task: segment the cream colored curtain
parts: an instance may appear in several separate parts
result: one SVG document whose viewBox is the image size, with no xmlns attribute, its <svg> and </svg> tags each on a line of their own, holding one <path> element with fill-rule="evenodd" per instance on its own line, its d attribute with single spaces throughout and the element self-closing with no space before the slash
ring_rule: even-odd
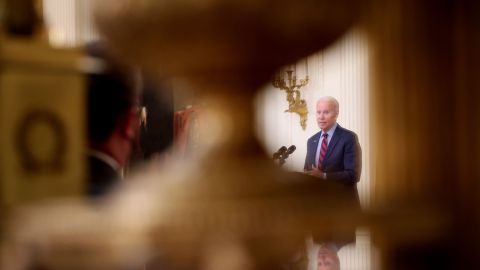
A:
<svg viewBox="0 0 480 270">
<path fill-rule="evenodd" d="M 44 0 L 44 18 L 47 29 L 48 37 L 51 44 L 56 47 L 74 47 L 99 38 L 93 23 L 92 8 L 94 1 L 90 0 Z"/>
</svg>

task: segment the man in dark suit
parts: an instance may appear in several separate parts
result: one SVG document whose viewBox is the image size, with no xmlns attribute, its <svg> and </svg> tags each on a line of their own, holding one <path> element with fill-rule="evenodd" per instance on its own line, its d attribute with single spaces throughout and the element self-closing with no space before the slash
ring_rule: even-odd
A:
<svg viewBox="0 0 480 270">
<path fill-rule="evenodd" d="M 101 69 L 92 71 L 87 74 L 88 102 L 88 120 L 89 158 L 89 175 L 87 193 L 90 197 L 97 197 L 105 194 L 112 189 L 121 177 L 124 168 L 128 163 L 138 138 L 140 123 L 139 113 L 140 79 L 137 71 L 131 67 L 121 64 L 109 55 L 104 44 L 100 43 L 95 43 L 87 46 L 87 53 L 95 59 Z"/>
<path fill-rule="evenodd" d="M 357 136 L 354 132 L 341 127 L 337 122 L 337 118 L 339 113 L 339 106 L 338 102 L 334 97 L 321 97 L 317 102 L 316 111 L 316 118 L 320 131 L 308 139 L 307 146 L 307 153 L 305 161 L 304 169 L 307 174 L 317 178 L 339 184 L 346 188 L 347 201 L 344 202 L 347 207 L 353 211 L 360 210 L 360 204 L 356 184 L 359 180 L 361 171 L 361 151 Z M 345 244 L 355 241 L 355 233 L 353 230 L 351 235 L 337 236 L 332 236 L 332 239 L 315 239 L 321 242 L 325 241 L 335 252 Z"/>
</svg>

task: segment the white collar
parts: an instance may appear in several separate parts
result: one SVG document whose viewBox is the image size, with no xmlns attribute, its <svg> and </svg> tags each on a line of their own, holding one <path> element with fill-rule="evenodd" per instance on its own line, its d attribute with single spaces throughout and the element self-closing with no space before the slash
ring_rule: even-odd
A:
<svg viewBox="0 0 480 270">
<path fill-rule="evenodd" d="M 326 133 L 328 134 L 329 138 L 332 138 L 335 131 L 338 125 L 338 123 L 335 123 L 327 132 L 323 132 L 325 131 L 321 130 L 321 135 L 322 137 L 324 133 Z"/>
<path fill-rule="evenodd" d="M 121 172 L 121 168 L 119 164 L 115 159 L 103 152 L 97 150 L 91 149 L 89 149 L 89 155 L 97 158 L 101 160 L 107 164 L 115 170 L 115 171 L 120 172 Z"/>
</svg>

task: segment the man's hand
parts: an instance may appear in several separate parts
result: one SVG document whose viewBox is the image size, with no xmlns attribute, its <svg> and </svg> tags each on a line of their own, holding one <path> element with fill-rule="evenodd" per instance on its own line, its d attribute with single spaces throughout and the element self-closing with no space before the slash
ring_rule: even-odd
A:
<svg viewBox="0 0 480 270">
<path fill-rule="evenodd" d="M 317 167 L 313 165 L 312 166 L 310 169 L 311 170 L 304 170 L 304 174 L 305 173 L 309 175 L 323 179 L 325 179 L 325 175 L 323 171 Z"/>
</svg>

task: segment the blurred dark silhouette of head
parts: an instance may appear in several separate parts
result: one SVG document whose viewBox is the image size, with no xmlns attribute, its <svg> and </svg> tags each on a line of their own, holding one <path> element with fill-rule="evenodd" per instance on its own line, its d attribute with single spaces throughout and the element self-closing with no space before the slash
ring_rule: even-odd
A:
<svg viewBox="0 0 480 270">
<path fill-rule="evenodd" d="M 87 121 L 88 123 L 88 136 L 90 148 L 100 151 L 110 156 L 118 162 L 121 167 L 125 166 L 137 140 L 140 121 L 139 116 L 140 78 L 139 72 L 133 67 L 122 63 L 110 53 L 105 43 L 97 42 L 86 45 L 87 54 L 91 59 L 92 67 L 87 73 L 88 105 Z"/>
</svg>

